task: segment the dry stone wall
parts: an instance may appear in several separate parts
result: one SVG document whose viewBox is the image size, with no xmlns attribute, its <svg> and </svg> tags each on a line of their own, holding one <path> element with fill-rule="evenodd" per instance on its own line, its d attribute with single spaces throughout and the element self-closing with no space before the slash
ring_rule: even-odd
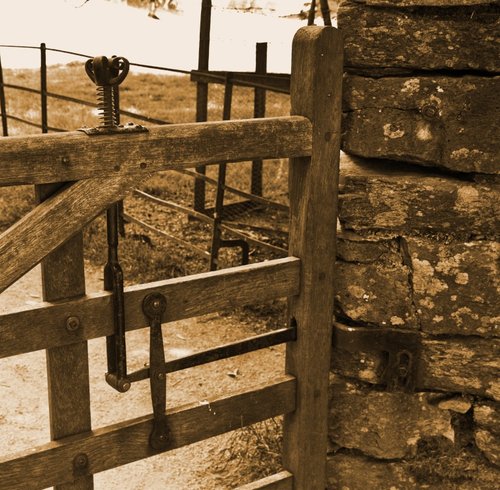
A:
<svg viewBox="0 0 500 490">
<path fill-rule="evenodd" d="M 479 0 L 344 0 L 338 10 L 338 25 L 345 37 L 344 109 L 339 217 L 340 227 L 337 251 L 336 320 L 353 327 L 416 331 L 420 342 L 416 387 L 412 392 L 388 391 L 382 380 L 388 357 L 382 352 L 352 352 L 335 345 L 332 358 L 328 469 L 329 489 L 500 489 L 500 308 L 498 263 L 500 247 L 500 183 L 498 111 L 500 104 L 500 2 Z"/>
</svg>

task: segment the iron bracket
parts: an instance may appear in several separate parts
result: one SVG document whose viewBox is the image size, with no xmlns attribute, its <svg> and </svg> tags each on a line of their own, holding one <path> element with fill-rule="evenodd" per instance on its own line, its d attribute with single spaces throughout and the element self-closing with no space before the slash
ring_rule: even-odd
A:
<svg viewBox="0 0 500 490">
<path fill-rule="evenodd" d="M 389 391 L 400 391 L 411 392 L 416 389 L 418 377 L 418 360 L 421 348 L 419 332 L 414 331 L 390 328 L 384 328 L 354 327 L 334 322 L 333 327 L 333 347 L 350 352 L 382 353 L 385 359 L 381 375 L 381 381 Z"/>
<path fill-rule="evenodd" d="M 159 293 L 151 293 L 144 298 L 142 306 L 143 312 L 148 320 L 150 328 L 150 358 L 149 373 L 153 411 L 153 428 L 149 438 L 150 446 L 156 450 L 162 450 L 166 449 L 169 443 L 169 432 L 165 413 L 166 409 L 166 369 L 163 340 L 161 327 L 162 317 L 166 310 L 167 304 L 165 296 Z"/>
<path fill-rule="evenodd" d="M 102 126 L 94 127 L 82 127 L 77 130 L 83 132 L 89 136 L 94 136 L 109 135 L 122 134 L 139 133 L 148 132 L 148 130 L 145 126 L 139 125 L 131 122 L 124 125 L 113 126 L 109 127 Z"/>
</svg>

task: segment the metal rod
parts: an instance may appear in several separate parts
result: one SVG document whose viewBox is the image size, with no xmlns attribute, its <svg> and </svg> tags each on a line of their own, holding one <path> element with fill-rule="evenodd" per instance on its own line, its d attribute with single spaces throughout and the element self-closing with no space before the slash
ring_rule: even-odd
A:
<svg viewBox="0 0 500 490">
<path fill-rule="evenodd" d="M 199 44 L 198 67 L 199 70 L 208 70 L 209 65 L 210 35 L 212 0 L 203 0 L 201 8 Z M 208 120 L 208 83 L 199 81 L 196 86 L 196 122 L 203 122 Z M 194 184 L 194 200 L 193 207 L 197 212 L 205 212 L 205 182 L 200 179 L 195 179 Z M 196 171 L 201 174 L 205 174 L 206 170 L 206 166 L 197 166 Z"/>
<path fill-rule="evenodd" d="M 310 9 L 308 15 L 308 20 L 307 25 L 309 26 L 314 25 L 315 20 L 316 8 L 316 0 L 312 0 L 311 2 Z"/>
<path fill-rule="evenodd" d="M 206 251 L 188 242 L 169 234 L 150 225 L 137 218 L 126 213 L 124 213 L 125 220 L 131 222 L 165 238 L 172 241 L 193 251 L 207 260 L 210 256 L 209 252 Z"/>
<path fill-rule="evenodd" d="M 254 195 L 230 186 L 228 185 L 224 185 L 224 189 L 228 192 L 239 196 L 247 199 L 256 203 L 276 209 L 281 211 L 288 212 L 289 208 L 288 206 L 268 199 L 263 197 Z M 217 185 L 217 181 L 209 177 L 192 171 L 187 169 L 179 169 L 175 171 L 188 175 L 192 175 L 214 185 Z"/>
<path fill-rule="evenodd" d="M 262 349 L 268 347 L 296 340 L 296 328 L 295 327 L 284 328 L 267 333 L 251 337 L 244 340 L 226 344 L 187 356 L 169 361 L 165 363 L 166 373 L 170 373 L 204 364 L 228 358 Z M 149 378 L 149 368 L 146 367 L 129 374 L 129 381 L 134 382 L 144 380 Z"/>
<path fill-rule="evenodd" d="M 3 136 L 8 136 L 8 122 L 6 108 L 6 103 L 4 87 L 3 69 L 0 56 L 0 108 L 2 123 L 2 132 Z"/>
<path fill-rule="evenodd" d="M 40 43 L 40 58 L 41 62 L 40 67 L 40 79 L 41 111 L 41 125 L 42 133 L 48 133 L 48 121 L 47 98 L 47 74 L 46 51 L 46 47 L 45 43 Z"/>
<path fill-rule="evenodd" d="M 251 174 L 251 194 L 262 196 L 263 192 L 263 183 L 262 179 L 263 163 L 263 159 L 257 159 L 252 161 Z M 254 118 L 260 118 L 265 117 L 266 107 L 266 90 L 261 88 L 254 88 Z M 256 43 L 256 74 L 265 74 L 267 71 L 267 53 L 268 43 Z"/>
<path fill-rule="evenodd" d="M 223 215 L 224 195 L 225 190 L 224 188 L 226 177 L 226 163 L 221 163 L 219 167 L 216 196 L 213 219 L 214 217 L 211 248 L 210 252 L 211 254 L 209 268 L 210 272 L 218 269 L 218 258 L 219 250 L 221 247 L 221 224 Z M 223 120 L 229 120 L 231 117 L 231 112 L 233 88 L 231 81 L 230 83 L 231 74 L 228 72 L 224 92 L 223 115 Z"/>
<path fill-rule="evenodd" d="M 323 19 L 323 21 L 325 26 L 332 26 L 331 19 L 329 6 L 328 4 L 328 0 L 320 0 L 321 11 Z"/>
</svg>

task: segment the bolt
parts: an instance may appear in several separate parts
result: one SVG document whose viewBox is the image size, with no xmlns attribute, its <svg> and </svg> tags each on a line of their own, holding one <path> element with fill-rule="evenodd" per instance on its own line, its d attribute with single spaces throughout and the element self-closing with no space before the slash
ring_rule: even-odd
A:
<svg viewBox="0 0 500 490">
<path fill-rule="evenodd" d="M 74 332 L 78 330 L 80 328 L 81 324 L 79 317 L 75 316 L 71 316 L 66 319 L 66 330 L 70 332 Z"/>
<path fill-rule="evenodd" d="M 81 453 L 76 455 L 73 461 L 73 463 L 75 468 L 82 469 L 87 467 L 89 462 L 88 457 L 85 453 Z"/>
<path fill-rule="evenodd" d="M 155 309 L 159 309 L 159 308 L 161 304 L 159 299 L 155 299 L 153 302 L 153 308 Z"/>
<path fill-rule="evenodd" d="M 131 385 L 129 381 L 124 381 L 120 383 L 120 392 L 124 393 L 130 389 Z"/>
<path fill-rule="evenodd" d="M 163 380 L 165 376 L 164 373 L 161 372 L 156 375 L 157 379 L 162 380 Z"/>
<path fill-rule="evenodd" d="M 66 156 L 63 156 L 61 159 L 61 163 L 65 165 L 71 164 L 70 163 L 70 158 Z"/>
<path fill-rule="evenodd" d="M 403 366 L 399 366 L 398 369 L 398 371 L 399 377 L 404 378 L 406 378 L 408 375 L 408 371 L 407 367 Z"/>
<path fill-rule="evenodd" d="M 421 110 L 422 114 L 425 118 L 432 119 L 438 116 L 439 114 L 438 108 L 434 105 L 430 104 L 427 104 L 423 106 Z"/>
</svg>

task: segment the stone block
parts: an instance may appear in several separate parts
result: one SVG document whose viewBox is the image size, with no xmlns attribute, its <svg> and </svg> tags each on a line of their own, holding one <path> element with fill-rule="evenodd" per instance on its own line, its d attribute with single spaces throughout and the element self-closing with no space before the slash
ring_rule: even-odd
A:
<svg viewBox="0 0 500 490">
<path fill-rule="evenodd" d="M 490 398 L 500 401 L 500 382 L 498 376 L 500 365 L 500 338 L 484 339 L 477 337 L 430 338 L 422 335 L 421 352 L 417 362 L 418 370 L 417 390 L 436 390 L 469 394 Z M 340 349 L 334 348 L 332 355 L 332 370 L 337 374 L 375 384 L 381 383 L 381 375 L 385 362 L 383 354 L 360 353 L 351 353 Z"/>
<path fill-rule="evenodd" d="M 462 449 L 451 453 L 421 450 L 415 459 L 408 461 L 382 461 L 349 451 L 342 451 L 328 455 L 327 466 L 328 490 L 419 490 L 423 489 L 434 490 L 495 490 L 500 488 L 500 471 L 489 465 L 485 464 L 482 457 L 472 450 Z"/>
<path fill-rule="evenodd" d="M 400 327 L 416 329 L 418 324 L 411 298 L 409 279 L 410 268 L 403 263 L 397 239 L 376 237 L 370 238 L 362 237 L 354 233 L 339 231 L 337 238 L 337 265 L 334 288 L 336 292 L 335 299 L 336 317 L 376 326 Z"/>
<path fill-rule="evenodd" d="M 443 235 L 450 236 L 464 240 L 489 238 L 494 239 L 500 237 L 500 183 L 483 180 L 479 183 L 466 180 L 410 165 L 401 164 L 395 165 L 391 162 L 351 157 L 342 153 L 341 158 L 341 185 L 339 193 L 339 218 L 343 228 L 362 233 L 384 232 L 389 234 L 426 235 L 438 238 Z"/>
<path fill-rule="evenodd" d="M 490 462 L 500 467 L 500 404 L 495 402 L 479 401 L 474 406 L 474 421 L 476 427 L 474 437 L 476 445 Z"/>
<path fill-rule="evenodd" d="M 500 127 L 497 123 L 497 108 L 500 104 L 500 77 L 463 76 L 459 77 L 436 76 L 394 77 L 372 78 L 346 74 L 343 92 L 343 108 L 344 112 L 342 148 L 345 152 L 364 157 L 382 158 L 416 163 L 421 165 L 439 167 L 461 172 L 478 172 L 496 174 L 500 172 L 497 142 L 500 136 Z"/>
<path fill-rule="evenodd" d="M 328 490 L 383 490 L 394 489 L 403 490 L 418 489 L 417 484 L 413 476 L 406 470 L 405 465 L 398 462 L 393 462 L 381 461 L 361 455 L 346 453 L 337 453 L 328 457 L 327 468 Z"/>
<path fill-rule="evenodd" d="M 479 427 L 490 431 L 500 436 L 500 406 L 498 403 L 487 401 L 479 401 L 474 404 L 473 415 L 474 413 L 474 423 Z"/>
<path fill-rule="evenodd" d="M 481 241 L 441 243 L 423 238 L 408 237 L 405 240 L 409 257 L 411 261 L 413 301 L 416 307 L 422 331 L 434 334 L 449 334 L 491 336 L 500 336 L 500 304 L 499 295 L 500 287 L 497 261 L 500 255 L 500 247 L 497 242 Z"/>
<path fill-rule="evenodd" d="M 368 69 L 373 71 L 377 69 L 410 70 L 475 70 L 500 72 L 499 40 L 500 36 L 500 22 L 498 5 L 481 5 L 459 6 L 445 8 L 418 6 L 411 9 L 384 8 L 354 2 L 343 1 L 338 10 L 338 25 L 345 37 L 345 66 L 349 69 Z"/>
<path fill-rule="evenodd" d="M 360 450 L 367 455 L 382 459 L 392 459 L 408 457 L 415 454 L 418 442 L 429 437 L 443 437 L 453 441 L 455 436 L 449 412 L 427 402 L 429 394 L 421 393 L 407 394 L 409 393 L 375 391 L 371 388 L 333 375 L 330 384 L 331 394 L 329 424 L 329 436 L 332 442 L 340 447 Z"/>
</svg>

